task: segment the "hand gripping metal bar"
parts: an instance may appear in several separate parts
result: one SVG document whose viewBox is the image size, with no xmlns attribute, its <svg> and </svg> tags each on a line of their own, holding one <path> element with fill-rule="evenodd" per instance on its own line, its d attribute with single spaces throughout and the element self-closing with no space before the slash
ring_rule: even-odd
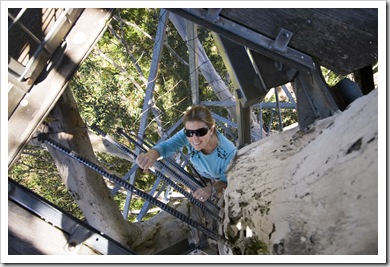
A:
<svg viewBox="0 0 390 267">
<path fill-rule="evenodd" d="M 134 162 L 137 156 L 135 153 L 122 144 L 118 142 L 111 138 L 111 137 L 101 130 L 96 126 L 92 126 L 91 128 L 95 130 L 107 140 L 118 147 L 119 148 L 127 154 L 128 154 L 134 158 Z M 179 182 L 183 183 L 186 186 L 192 190 L 195 191 L 196 189 L 193 185 L 189 183 L 180 176 L 167 167 L 166 169 L 172 176 L 174 178 Z M 161 170 L 161 166 L 157 166 L 160 167 Z"/>
<path fill-rule="evenodd" d="M 165 176 L 159 170 L 150 170 L 157 175 L 157 176 L 170 184 L 175 189 L 181 193 L 197 206 L 201 208 L 202 210 L 207 212 L 217 219 L 218 222 L 222 222 L 222 219 L 218 216 L 220 208 L 213 203 L 209 201 L 205 203 L 200 202 L 191 195 Z M 135 159 L 137 155 L 125 146 L 118 142 L 113 139 L 103 131 L 96 126 L 90 127 L 101 135 L 107 140 L 118 147 L 127 154 L 128 154 Z M 171 172 L 169 173 L 174 176 L 174 178 L 185 185 L 189 188 L 194 191 L 188 183 L 180 176 L 167 167 L 165 164 L 163 168 Z M 208 205 L 215 212 L 213 212 L 208 208 L 204 205 Z"/>
<path fill-rule="evenodd" d="M 154 198 L 154 197 L 139 189 L 115 175 L 108 172 L 96 164 L 80 156 L 75 152 L 63 146 L 57 142 L 48 137 L 47 134 L 40 133 L 38 136 L 38 140 L 49 145 L 54 148 L 88 167 L 98 173 L 111 180 L 111 181 L 124 187 L 126 190 L 131 191 L 140 197 L 170 214 L 191 226 L 203 232 L 211 238 L 220 242 L 228 246 L 228 241 L 224 237 L 220 235 L 215 233 L 198 222 L 193 220 L 184 214 L 178 211 L 158 200 Z"/>
<path fill-rule="evenodd" d="M 203 181 L 203 184 L 192 176 L 192 175 L 187 172 L 173 160 L 169 158 L 166 158 L 161 161 L 158 162 L 164 166 L 161 167 L 168 168 L 169 168 L 165 162 L 165 161 L 171 165 L 177 170 L 181 173 L 185 175 L 189 179 L 191 183 L 194 183 L 193 187 L 196 188 L 202 187 L 206 186 Z M 138 142 L 133 138 L 124 132 L 122 128 L 117 128 L 117 132 L 133 143 L 140 148 L 143 152 L 147 152 L 147 150 Z M 141 140 L 144 144 L 150 148 L 152 147 L 143 141 Z"/>
<path fill-rule="evenodd" d="M 162 161 L 157 161 L 155 164 L 159 169 L 163 169 L 167 171 L 176 181 L 180 182 L 186 186 L 193 191 L 195 191 L 199 188 L 202 187 L 197 180 L 190 175 L 190 174 L 185 172 L 180 166 L 175 168 L 186 174 L 186 175 L 188 179 L 185 178 L 178 174 Z M 120 148 L 125 152 L 128 153 L 132 153 L 133 156 L 135 156 L 133 152 L 128 149 L 123 145 L 110 138 L 109 141 L 112 142 Z M 129 140 L 133 142 L 141 148 L 140 144 L 121 130 L 121 128 L 118 128 L 117 132 L 121 134 Z M 204 204 L 204 205 L 208 205 L 210 207 L 214 210 L 216 210 L 216 213 L 219 213 L 220 208 L 208 199 Z M 100 132 L 104 134 L 105 136 L 104 132 L 100 130 Z M 199 183 L 194 183 L 197 182 Z"/>
<path fill-rule="evenodd" d="M 175 183 L 160 172 L 156 170 L 150 170 L 157 176 L 167 183 L 180 193 L 183 195 L 202 210 L 208 213 L 220 223 L 224 222 L 223 221 L 222 218 L 218 216 L 218 210 L 214 212 L 213 212 L 208 208 L 201 202 L 195 198 L 194 198 L 192 194 L 189 193 Z"/>
<path fill-rule="evenodd" d="M 192 180 L 193 178 L 196 183 L 198 183 L 200 187 L 204 187 L 208 185 L 206 183 L 204 179 L 205 178 L 202 178 L 196 170 L 190 163 L 189 161 L 184 155 L 181 151 L 178 152 L 182 155 L 183 159 L 194 172 L 195 172 L 196 176 L 190 174 L 186 171 L 176 162 L 171 158 L 166 158 L 162 160 L 166 161 L 165 160 L 170 164 L 176 169 L 180 171 L 187 176 L 189 176 Z M 152 148 L 154 144 L 151 140 L 146 137 L 142 138 L 141 138 L 137 135 L 133 133 L 129 133 L 143 144 L 148 147 L 148 149 Z M 122 128 L 118 127 L 117 130 L 118 133 L 122 134 L 122 132 L 125 133 Z M 131 141 L 130 138 L 129 141 Z"/>
<path fill-rule="evenodd" d="M 176 169 L 183 173 L 185 175 L 192 179 L 201 187 L 205 187 L 206 183 L 202 177 L 198 174 L 196 170 L 183 155 L 183 157 L 186 162 L 193 170 L 197 175 L 197 177 L 196 178 L 183 169 L 181 166 L 172 159 L 170 158 L 166 158 L 162 161 L 166 161 Z M 153 147 L 153 142 L 145 137 L 145 139 L 149 142 L 147 142 L 143 139 L 133 133 L 130 134 L 150 149 Z M 117 127 L 117 132 L 122 135 L 130 141 L 136 144 L 137 145 L 134 139 L 124 132 L 123 128 Z M 139 147 L 145 151 L 146 153 L 146 149 Z"/>
</svg>

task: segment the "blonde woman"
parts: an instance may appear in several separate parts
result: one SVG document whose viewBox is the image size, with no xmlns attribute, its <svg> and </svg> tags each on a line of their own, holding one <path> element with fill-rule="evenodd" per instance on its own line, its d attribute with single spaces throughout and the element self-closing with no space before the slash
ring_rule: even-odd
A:
<svg viewBox="0 0 390 267">
<path fill-rule="evenodd" d="M 205 202 L 212 196 L 222 192 L 227 186 L 226 170 L 229 164 L 235 156 L 237 149 L 234 144 L 218 131 L 215 126 L 215 122 L 209 110 L 204 106 L 191 106 L 187 109 L 183 117 L 184 128 L 167 140 L 156 145 L 146 153 L 142 153 L 137 157 L 136 161 L 139 167 L 147 171 L 159 157 L 167 157 L 181 149 L 187 147 L 189 158 L 193 166 L 202 177 L 216 180 L 212 185 L 197 189 L 192 195 L 200 201 Z"/>
</svg>

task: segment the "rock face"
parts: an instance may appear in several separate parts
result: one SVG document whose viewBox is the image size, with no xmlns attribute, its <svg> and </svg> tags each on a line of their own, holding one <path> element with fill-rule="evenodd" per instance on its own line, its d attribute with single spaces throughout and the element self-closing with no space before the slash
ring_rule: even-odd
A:
<svg viewBox="0 0 390 267">
<path fill-rule="evenodd" d="M 271 136 L 238 150 L 237 158 L 228 172 L 229 185 L 225 192 L 225 233 L 234 244 L 233 250 L 234 254 L 284 254 L 289 255 L 304 254 L 343 255 L 358 254 L 378 254 L 378 89 L 368 95 L 358 98 L 346 110 L 326 119 L 317 121 L 309 132 L 303 134 L 297 127 Z"/>
</svg>

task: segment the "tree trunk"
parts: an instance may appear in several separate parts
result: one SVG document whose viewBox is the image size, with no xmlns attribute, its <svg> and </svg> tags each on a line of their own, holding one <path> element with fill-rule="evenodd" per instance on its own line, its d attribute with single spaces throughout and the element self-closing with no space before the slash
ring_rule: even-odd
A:
<svg viewBox="0 0 390 267">
<path fill-rule="evenodd" d="M 141 254 L 150 253 L 154 254 L 186 238 L 188 231 L 188 227 L 174 217 L 164 212 L 160 212 L 153 221 L 146 223 L 130 223 L 123 218 L 118 206 L 113 200 L 101 175 L 59 151 L 49 146 L 47 146 L 50 153 L 58 169 L 60 175 L 67 188 L 84 214 L 87 221 L 90 225 L 124 245 Z M 86 127 L 80 116 L 73 96 L 69 88 L 67 88 L 51 112 L 51 116 L 55 119 L 48 123 L 49 135 L 50 137 L 83 157 L 98 164 L 95 157 Z M 183 214 L 187 209 L 185 207 Z"/>
<path fill-rule="evenodd" d="M 119 242 L 125 244 L 132 240 L 136 240 L 140 234 L 136 226 L 130 226 L 124 220 L 116 204 L 110 195 L 106 186 L 101 176 L 94 171 L 60 152 L 48 146 L 49 151 L 67 188 L 84 214 L 88 223 L 102 232 L 108 234 L 113 238 Z M 50 113 L 55 120 L 49 123 L 50 131 L 58 134 L 50 134 L 50 137 L 72 150 L 91 161 L 97 162 L 91 144 L 86 127 L 80 116 L 73 95 L 68 87 Z"/>
<path fill-rule="evenodd" d="M 237 159 L 228 173 L 229 185 L 225 192 L 225 232 L 232 240 L 236 239 L 233 250 L 237 254 L 378 254 L 378 89 L 368 95 L 355 100 L 348 109 L 331 117 L 315 122 L 311 132 L 303 134 L 296 128 L 275 134 L 239 150 Z"/>
</svg>

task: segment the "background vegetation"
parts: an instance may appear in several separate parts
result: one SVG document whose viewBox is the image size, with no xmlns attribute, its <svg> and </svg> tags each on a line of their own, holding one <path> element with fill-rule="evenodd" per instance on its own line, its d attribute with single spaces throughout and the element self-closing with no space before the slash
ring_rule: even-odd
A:
<svg viewBox="0 0 390 267">
<path fill-rule="evenodd" d="M 116 9 L 112 20 L 106 32 L 75 74 L 69 85 L 76 99 L 82 118 L 88 126 L 95 124 L 104 131 L 117 138 L 121 142 L 133 148 L 127 141 L 116 135 L 117 127 L 123 128 L 125 132 L 138 132 L 144 98 L 145 82 L 148 78 L 156 30 L 159 19 L 159 9 Z M 176 31 L 173 25 L 169 23 L 167 29 L 166 45 L 161 58 L 154 96 L 156 106 L 161 112 L 161 119 L 164 129 L 169 129 L 176 121 L 180 119 L 184 110 L 192 104 L 189 80 L 188 55 L 187 46 Z M 9 177 L 32 190 L 78 218 L 84 219 L 83 215 L 67 191 L 58 174 L 49 154 L 44 148 L 29 146 L 23 152 L 19 160 L 9 171 Z M 227 72 L 215 46 L 211 34 L 203 28 L 198 28 L 198 36 L 214 66 L 226 83 L 229 84 Z M 104 168 L 124 176 L 131 167 L 130 162 L 105 154 L 97 153 L 97 158 Z M 204 101 L 218 101 L 213 91 L 203 77 L 199 74 L 200 99 Z M 148 192 L 154 181 L 154 176 L 140 173 L 136 181 L 136 186 Z M 152 119 L 146 130 L 146 136 L 156 143 L 160 138 L 156 121 Z M 283 115 L 284 126 L 297 122 L 295 110 L 284 110 Z M 115 199 L 122 210 L 125 198 L 125 194 L 116 194 Z M 140 199 L 135 198 L 131 205 L 132 210 L 140 209 L 143 203 Z M 211 107 L 212 111 L 223 116 L 227 116 L 226 109 L 219 107 Z M 263 112 L 264 123 L 268 124 L 270 120 L 270 110 Z M 275 130 L 278 126 L 278 122 L 275 118 L 271 124 Z M 328 79 L 333 81 L 339 78 L 337 74 L 327 74 L 333 76 Z M 128 219 L 135 220 L 135 214 Z"/>
</svg>

